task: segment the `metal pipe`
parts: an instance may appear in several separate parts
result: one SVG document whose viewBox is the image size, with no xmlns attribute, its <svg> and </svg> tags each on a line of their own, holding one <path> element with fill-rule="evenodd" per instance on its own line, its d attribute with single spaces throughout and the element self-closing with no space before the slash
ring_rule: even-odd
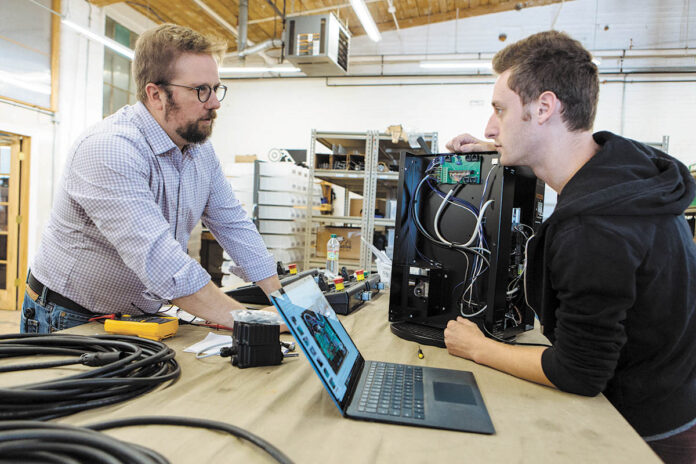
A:
<svg viewBox="0 0 696 464">
<path fill-rule="evenodd" d="M 392 16 L 395 26 L 397 32 L 400 36 L 400 29 L 396 15 L 396 9 L 394 5 L 392 0 L 387 0 L 388 5 L 388 9 L 387 10 Z"/>
<path fill-rule="evenodd" d="M 237 49 L 241 56 L 244 57 L 240 54 L 245 50 L 247 43 L 247 37 L 248 15 L 248 0 L 240 0 L 239 6 L 238 25 L 239 36 L 238 39 L 238 45 Z"/>
<path fill-rule="evenodd" d="M 20 102 L 15 102 L 10 100 L 0 99 L 0 103 L 9 105 L 24 109 L 30 110 L 38 113 L 51 116 L 55 115 L 54 111 L 47 110 L 34 105 L 28 104 L 24 104 Z"/>
<path fill-rule="evenodd" d="M 201 0 L 193 0 L 193 2 L 206 12 L 210 16 L 221 25 L 231 32 L 236 39 L 240 35 L 238 30 L 213 10 L 206 4 Z M 267 64 L 272 65 L 276 63 L 276 60 L 275 60 L 263 53 L 259 54 L 264 60 Z M 247 39 L 246 43 L 250 45 L 255 43 Z"/>
<path fill-rule="evenodd" d="M 420 53 L 384 54 L 380 55 L 376 54 L 371 54 L 359 55 L 351 54 L 351 62 L 358 60 L 378 62 L 383 60 L 386 62 L 397 60 L 418 61 L 416 60 L 434 59 L 449 60 L 492 59 L 496 52 L 478 52 L 456 53 L 444 52 L 442 53 L 430 53 L 426 54 Z M 590 50 L 593 56 L 604 59 L 619 58 L 631 59 L 644 58 L 686 58 L 696 57 L 696 48 L 637 49 Z"/>
<path fill-rule="evenodd" d="M 229 53 L 224 57 L 228 58 L 232 58 L 236 57 L 241 58 L 262 52 L 272 48 L 280 48 L 283 44 L 282 40 L 278 39 L 270 39 L 268 40 L 250 47 L 246 47 L 241 51 Z"/>
<path fill-rule="evenodd" d="M 441 75 L 424 75 L 420 76 L 408 75 L 395 75 L 367 74 L 354 76 L 334 76 L 330 77 L 287 75 L 281 76 L 257 76 L 221 77 L 221 80 L 250 80 L 273 79 L 325 79 L 325 87 L 384 87 L 391 86 L 395 87 L 416 86 L 473 85 L 492 85 L 496 82 L 492 76 L 488 77 L 471 75 L 472 79 L 452 81 L 435 80 L 435 78 L 450 78 L 463 76 Z M 635 84 L 670 83 L 696 83 L 696 77 L 690 78 L 659 78 L 651 79 L 629 78 L 633 73 L 613 73 L 614 79 L 600 79 L 600 84 L 620 83 Z M 348 81 L 352 79 L 381 79 L 390 77 L 395 78 L 421 78 L 430 79 L 415 82 L 401 81 L 384 82 L 350 83 L 343 84 L 331 83 L 330 79 L 337 81 Z M 661 75 L 693 75 L 693 73 L 682 73 L 670 72 L 668 73 L 635 73 L 640 76 Z M 478 76 L 481 80 L 475 80 Z"/>
</svg>

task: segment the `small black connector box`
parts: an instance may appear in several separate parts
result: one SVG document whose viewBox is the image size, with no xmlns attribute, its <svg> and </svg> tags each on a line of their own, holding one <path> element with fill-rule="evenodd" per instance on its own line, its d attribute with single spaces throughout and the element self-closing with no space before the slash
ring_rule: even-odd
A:
<svg viewBox="0 0 696 464">
<path fill-rule="evenodd" d="M 231 361 L 232 365 L 242 368 L 280 364 L 283 358 L 279 337 L 279 326 L 275 325 L 252 323 L 235 321 L 233 328 L 233 340 Z"/>
</svg>

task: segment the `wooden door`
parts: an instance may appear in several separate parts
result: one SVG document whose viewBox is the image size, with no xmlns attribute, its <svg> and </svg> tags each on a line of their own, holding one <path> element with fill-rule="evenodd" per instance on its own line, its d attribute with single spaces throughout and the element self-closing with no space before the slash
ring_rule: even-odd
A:
<svg viewBox="0 0 696 464">
<path fill-rule="evenodd" d="M 10 134 L 0 133 L 0 309 L 9 310 L 16 310 L 20 308 L 25 288 L 25 281 L 27 269 L 27 218 L 26 211 L 28 207 L 28 168 L 29 138 Z"/>
</svg>

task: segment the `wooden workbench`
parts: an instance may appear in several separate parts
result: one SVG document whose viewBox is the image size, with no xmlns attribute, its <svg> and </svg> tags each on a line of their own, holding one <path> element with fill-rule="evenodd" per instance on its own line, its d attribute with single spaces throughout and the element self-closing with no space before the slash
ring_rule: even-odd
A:
<svg viewBox="0 0 696 464">
<path fill-rule="evenodd" d="M 246 429 L 266 439 L 298 463 L 531 463 L 660 463 L 647 445 L 603 396 L 591 398 L 576 396 L 531 383 L 450 355 L 443 349 L 421 345 L 425 358 L 417 359 L 417 345 L 392 335 L 387 321 L 387 294 L 380 296 L 355 313 L 340 318 L 366 359 L 389 361 L 466 370 L 474 373 L 496 431 L 494 436 L 356 421 L 342 417 L 304 357 L 287 359 L 279 366 L 242 369 L 232 367 L 228 358 L 213 357 L 197 360 L 193 354 L 183 352 L 184 348 L 204 338 L 209 329 L 185 326 L 167 344 L 176 349 L 183 376 L 177 382 L 130 401 L 61 418 L 59 422 L 81 425 L 108 419 L 150 415 L 172 415 L 212 419 L 227 422 Z M 270 457 L 250 444 L 227 435 L 195 429 L 159 427 L 124 428 L 106 432 L 116 437 L 138 443 L 159 451 L 175 463 L 272 462 Z M 90 324 L 69 330 L 74 333 L 86 334 L 103 333 L 100 324 Z M 542 337 L 537 332 L 522 335 L 528 340 Z M 58 375 L 69 373 L 70 368 L 64 368 Z"/>
</svg>

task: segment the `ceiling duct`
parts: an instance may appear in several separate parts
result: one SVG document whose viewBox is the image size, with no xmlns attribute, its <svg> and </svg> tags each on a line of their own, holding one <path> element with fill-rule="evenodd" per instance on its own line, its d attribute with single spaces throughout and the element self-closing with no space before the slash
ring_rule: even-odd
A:
<svg viewBox="0 0 696 464">
<path fill-rule="evenodd" d="M 320 76 L 345 75 L 348 70 L 348 57 L 350 41 L 350 34 L 333 13 L 321 15 L 294 17 L 287 20 L 284 34 L 285 50 L 286 59 L 299 68 L 308 76 Z"/>
<path fill-rule="evenodd" d="M 245 56 L 240 54 L 245 50 L 247 43 L 248 10 L 248 0 L 240 0 L 239 6 L 238 23 L 238 29 L 239 33 L 238 40 L 238 47 L 237 49 L 241 57 Z"/>
<path fill-rule="evenodd" d="M 245 47 L 243 51 L 233 52 L 226 55 L 226 57 L 232 58 L 236 57 L 239 58 L 243 58 L 250 55 L 254 55 L 272 49 L 281 48 L 283 44 L 282 40 L 278 39 L 270 39 L 264 42 L 251 46 Z"/>
</svg>

